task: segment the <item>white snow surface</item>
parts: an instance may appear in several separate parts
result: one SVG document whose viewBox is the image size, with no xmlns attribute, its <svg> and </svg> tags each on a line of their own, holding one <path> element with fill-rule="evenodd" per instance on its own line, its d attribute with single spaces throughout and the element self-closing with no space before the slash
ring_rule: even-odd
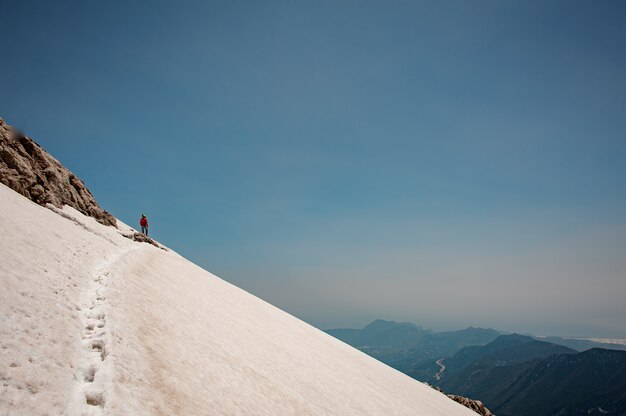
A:
<svg viewBox="0 0 626 416">
<path fill-rule="evenodd" d="M 0 415 L 420 415 L 471 416 L 476 414 L 427 386 L 412 379 L 252 295 L 224 281 L 173 252 L 123 237 L 131 228 L 121 223 L 118 229 L 102 225 L 66 206 L 60 213 L 40 207 L 0 183 Z"/>
</svg>

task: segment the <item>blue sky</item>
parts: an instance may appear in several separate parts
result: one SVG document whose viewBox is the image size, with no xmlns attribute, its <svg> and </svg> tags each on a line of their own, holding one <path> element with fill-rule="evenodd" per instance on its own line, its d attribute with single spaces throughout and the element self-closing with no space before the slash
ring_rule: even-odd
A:
<svg viewBox="0 0 626 416">
<path fill-rule="evenodd" d="M 102 205 L 126 223 L 134 224 L 142 211 L 150 217 L 152 235 L 202 266 L 319 327 L 360 326 L 375 318 L 408 320 L 439 329 L 484 326 L 543 334 L 626 337 L 626 24 L 626 6 L 623 2 L 521 1 L 399 1 L 136 2 L 41 2 L 0 0 L 0 45 L 2 49 L 0 117 L 33 137 L 85 181 Z"/>
</svg>

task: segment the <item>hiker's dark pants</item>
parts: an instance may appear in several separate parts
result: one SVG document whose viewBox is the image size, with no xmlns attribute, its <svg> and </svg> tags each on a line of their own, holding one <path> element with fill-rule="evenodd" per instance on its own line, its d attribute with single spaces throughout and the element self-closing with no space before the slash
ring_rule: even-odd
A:
<svg viewBox="0 0 626 416">
<path fill-rule="evenodd" d="M 141 226 L 141 230 L 142 234 L 146 235 L 147 237 L 148 235 L 148 227 L 146 226 Z"/>
</svg>

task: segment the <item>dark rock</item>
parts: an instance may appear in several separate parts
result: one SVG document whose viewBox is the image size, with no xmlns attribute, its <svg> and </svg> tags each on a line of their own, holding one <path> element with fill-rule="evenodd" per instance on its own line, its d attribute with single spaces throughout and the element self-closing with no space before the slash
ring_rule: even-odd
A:
<svg viewBox="0 0 626 416">
<path fill-rule="evenodd" d="M 448 397 L 470 409 L 483 416 L 495 416 L 486 408 L 481 401 L 469 399 L 465 397 L 456 395 L 447 395 Z"/>
<path fill-rule="evenodd" d="M 470 399 L 462 396 L 450 394 L 446 394 L 440 387 L 436 386 L 431 386 L 436 390 L 447 396 L 451 399 L 457 402 L 479 414 L 483 416 L 494 416 L 492 412 L 484 406 L 481 401 L 477 400 Z"/>
<path fill-rule="evenodd" d="M 17 130 L 8 125 L 0 117 L 0 182 L 22 195 L 43 206 L 49 203 L 59 208 L 66 204 L 84 214 L 93 217 L 102 224 L 116 226 L 116 219 L 98 205 L 95 199 L 83 182 L 35 142 Z"/>
<path fill-rule="evenodd" d="M 151 244 L 155 246 L 156 247 L 166 250 L 157 243 L 154 240 L 143 234 L 138 232 L 134 232 L 133 234 L 124 234 L 124 237 L 131 239 L 138 242 L 143 242 Z"/>
</svg>

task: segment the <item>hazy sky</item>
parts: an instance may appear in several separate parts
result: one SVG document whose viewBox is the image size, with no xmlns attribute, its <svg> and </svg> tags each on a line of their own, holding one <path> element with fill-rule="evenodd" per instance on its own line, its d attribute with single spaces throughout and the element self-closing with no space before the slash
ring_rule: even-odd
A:
<svg viewBox="0 0 626 416">
<path fill-rule="evenodd" d="M 35 139 L 83 179 L 102 205 L 120 219 L 134 225 L 143 211 L 149 216 L 153 235 L 199 265 L 321 328 L 360 326 L 376 318 L 411 321 L 440 330 L 471 325 L 541 334 L 626 337 L 626 1 L 329 1 L 43 2 L 0 0 L 0 98 L 0 116 Z"/>
</svg>

